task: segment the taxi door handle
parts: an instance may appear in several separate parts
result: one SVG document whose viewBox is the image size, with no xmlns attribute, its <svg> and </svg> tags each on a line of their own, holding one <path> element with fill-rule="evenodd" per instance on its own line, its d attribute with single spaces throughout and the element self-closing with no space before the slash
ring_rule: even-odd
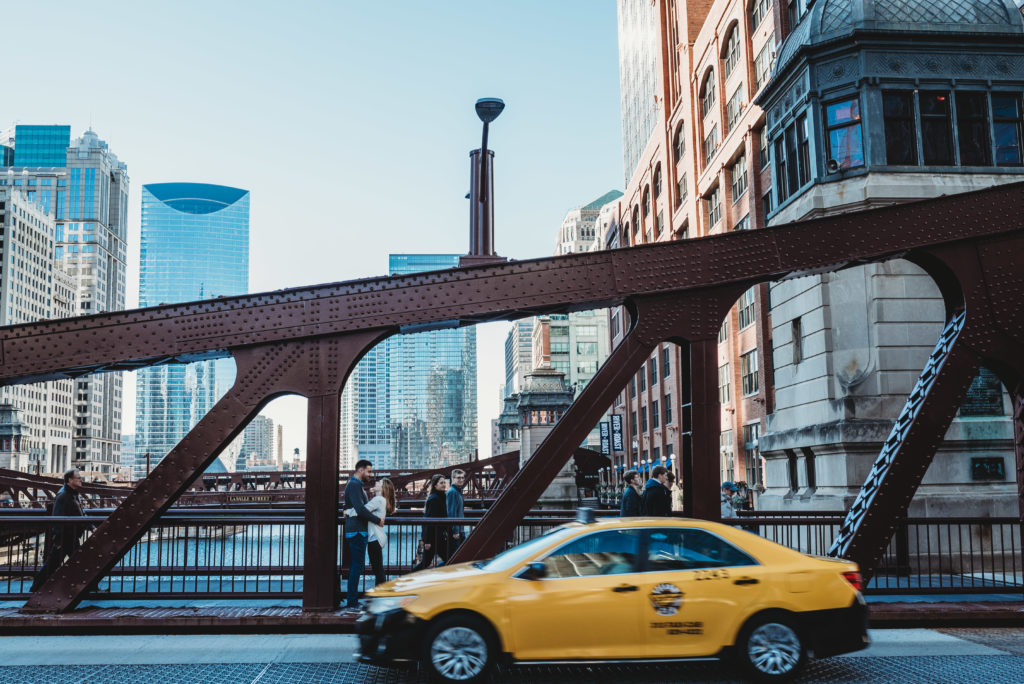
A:
<svg viewBox="0 0 1024 684">
<path fill-rule="evenodd" d="M 743 578 L 734 580 L 734 585 L 749 585 L 758 584 L 759 580 L 755 578 Z"/>
<path fill-rule="evenodd" d="M 638 591 L 638 586 L 632 585 L 627 585 L 623 584 L 613 588 L 612 591 L 618 593 Z"/>
</svg>

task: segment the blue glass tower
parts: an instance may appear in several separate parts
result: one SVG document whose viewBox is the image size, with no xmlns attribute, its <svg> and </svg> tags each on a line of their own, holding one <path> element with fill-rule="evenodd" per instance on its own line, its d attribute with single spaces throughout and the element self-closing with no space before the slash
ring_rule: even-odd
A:
<svg viewBox="0 0 1024 684">
<path fill-rule="evenodd" d="M 224 186 L 192 183 L 162 183 L 142 186 L 140 303 L 142 307 L 248 293 L 249 247 L 249 191 Z M 234 369 L 229 360 L 162 366 L 139 370 L 137 377 L 136 451 L 141 458 L 137 459 L 136 478 L 145 476 L 145 454 L 150 452 L 154 466 L 203 417 L 234 380 Z"/>
<path fill-rule="evenodd" d="M 16 144 L 13 157 L 13 166 L 24 167 L 66 167 L 67 155 L 67 150 L 70 145 L 70 125 L 16 125 L 15 130 Z"/>
<path fill-rule="evenodd" d="M 358 458 L 369 458 L 378 470 L 435 467 L 469 460 L 477 445 L 477 360 L 475 327 L 435 330 L 392 337 L 370 352 L 359 364 L 347 383 L 343 396 L 341 433 L 343 467 L 351 467 Z M 394 254 L 389 257 L 390 275 L 403 275 L 458 266 L 460 255 L 418 254 Z"/>
</svg>

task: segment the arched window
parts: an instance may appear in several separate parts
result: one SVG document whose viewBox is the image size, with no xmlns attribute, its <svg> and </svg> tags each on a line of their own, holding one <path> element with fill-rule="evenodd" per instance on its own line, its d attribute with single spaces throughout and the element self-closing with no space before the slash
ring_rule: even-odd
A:
<svg viewBox="0 0 1024 684">
<path fill-rule="evenodd" d="M 648 186 L 644 188 L 643 196 L 642 209 L 643 213 L 643 217 L 646 219 L 649 214 L 650 214 L 651 208 L 650 187 Z"/>
<path fill-rule="evenodd" d="M 709 69 L 705 77 L 700 90 L 700 95 L 702 116 L 706 117 L 713 108 L 716 97 L 715 93 L 714 74 L 712 69 Z"/>
<path fill-rule="evenodd" d="M 654 197 L 655 199 L 659 198 L 662 190 L 662 174 L 660 162 L 656 167 L 654 175 L 653 183 L 654 189 Z"/>
<path fill-rule="evenodd" d="M 682 158 L 685 153 L 686 148 L 684 130 L 684 122 L 680 122 L 676 129 L 674 141 L 674 160 L 677 164 Z"/>
<path fill-rule="evenodd" d="M 754 0 L 751 7 L 751 28 L 756 29 L 764 18 L 770 14 L 771 8 L 773 3 L 772 0 Z"/>
<path fill-rule="evenodd" d="M 639 230 L 640 222 L 639 212 L 639 208 L 635 206 L 632 213 L 632 222 L 635 230 Z"/>
<path fill-rule="evenodd" d="M 724 66 L 724 75 L 727 80 L 739 62 L 740 56 L 740 36 L 738 24 L 734 24 L 732 28 L 729 32 L 723 54 Z"/>
</svg>

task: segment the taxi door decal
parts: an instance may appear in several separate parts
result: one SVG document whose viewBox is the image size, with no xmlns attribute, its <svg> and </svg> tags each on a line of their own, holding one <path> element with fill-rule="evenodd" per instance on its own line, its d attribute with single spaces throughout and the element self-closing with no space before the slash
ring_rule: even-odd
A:
<svg viewBox="0 0 1024 684">
<path fill-rule="evenodd" d="M 650 596 L 652 605 L 654 609 L 659 615 L 667 617 L 674 615 L 678 612 L 682 604 L 683 598 L 683 594 L 677 586 L 669 583 L 662 583 L 654 587 Z"/>
</svg>

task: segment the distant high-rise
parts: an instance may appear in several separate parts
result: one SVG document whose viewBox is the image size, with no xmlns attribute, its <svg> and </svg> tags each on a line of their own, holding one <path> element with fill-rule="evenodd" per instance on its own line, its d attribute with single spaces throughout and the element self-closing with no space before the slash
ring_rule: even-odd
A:
<svg viewBox="0 0 1024 684">
<path fill-rule="evenodd" d="M 254 465 L 266 466 L 275 462 L 274 443 L 274 421 L 266 416 L 258 415 L 245 428 L 242 448 L 237 458 L 235 471 L 243 471 Z M 279 431 L 281 426 L 277 426 Z"/>
<path fill-rule="evenodd" d="M 249 191 L 225 186 L 193 183 L 163 183 L 142 186 L 142 203 L 140 286 L 140 307 L 244 294 L 248 292 L 249 250 Z M 208 411 L 234 381 L 234 366 L 227 360 L 157 366 L 140 370 L 137 375 L 136 453 L 151 453 L 154 467 Z M 137 467 L 136 478 L 146 474 Z"/>
<path fill-rule="evenodd" d="M 505 344 L 505 376 L 504 393 L 506 397 L 519 393 L 522 389 L 526 374 L 532 370 L 533 366 L 532 337 L 534 321 L 530 318 L 513 322 L 507 334 Z"/>
<path fill-rule="evenodd" d="M 341 445 L 342 468 L 351 468 L 359 458 L 369 458 L 377 469 L 433 467 L 468 460 L 477 448 L 477 401 L 476 330 L 470 327 L 451 330 L 435 330 L 393 337 L 369 352 L 351 375 L 342 396 Z M 457 266 L 460 255 L 414 254 L 392 254 L 389 259 L 390 275 L 402 275 Z"/>
<path fill-rule="evenodd" d="M 69 126 L 18 126 L 3 135 L 3 161 L 6 171 L 0 182 L 12 199 L 34 208 L 25 210 L 50 227 L 35 226 L 43 240 L 30 246 L 31 259 L 20 258 L 4 270 L 15 279 L 30 278 L 24 282 L 10 281 L 14 288 L 11 299 L 4 295 L 9 311 L 2 324 L 124 309 L 125 302 L 126 216 L 128 197 L 127 167 L 91 129 L 79 138 L 71 142 Z M 105 373 L 69 381 L 11 388 L 6 397 L 23 407 L 30 427 L 29 442 L 36 451 L 32 459 L 50 472 L 60 472 L 71 465 L 104 478 L 117 472 L 120 460 L 122 373 Z M 30 292 L 32 274 L 40 275 L 40 268 L 54 279 L 37 292 Z M 11 240 L 30 237 L 28 232 L 10 235 Z"/>
</svg>

